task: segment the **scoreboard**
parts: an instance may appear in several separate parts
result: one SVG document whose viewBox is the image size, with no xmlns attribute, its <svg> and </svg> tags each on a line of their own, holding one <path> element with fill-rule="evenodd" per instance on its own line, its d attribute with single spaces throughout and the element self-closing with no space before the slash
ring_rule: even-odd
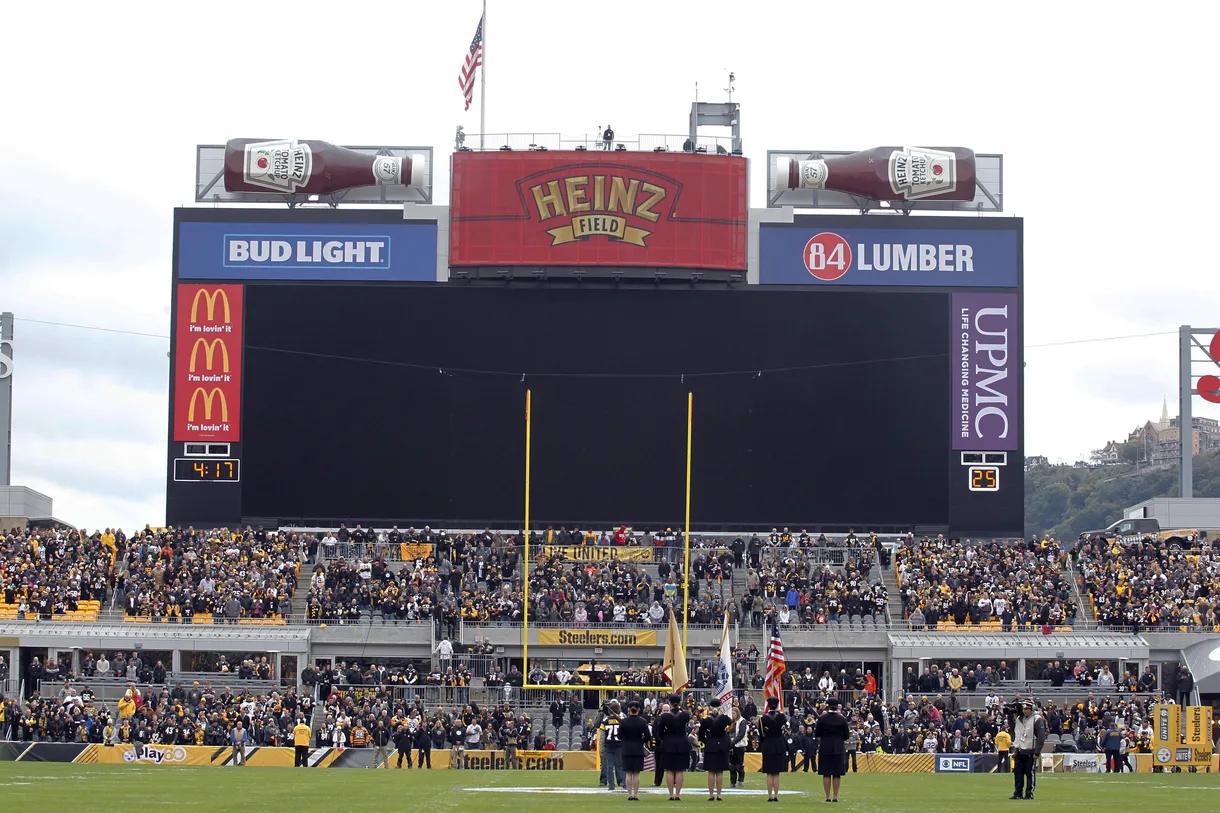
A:
<svg viewBox="0 0 1220 813">
<path fill-rule="evenodd" d="M 433 220 L 405 221 L 401 210 L 180 209 L 176 210 L 166 514 L 168 524 L 375 524 L 518 527 L 521 520 L 524 391 L 534 394 L 532 518 L 544 525 L 677 527 L 683 519 L 686 393 L 694 393 L 692 525 L 723 530 L 780 526 L 834 532 L 938 527 L 961 536 L 1023 536 L 1024 480 L 1021 225 L 1020 219 L 870 216 L 801 216 L 756 227 L 757 265 L 743 281 L 738 259 L 722 264 L 745 285 L 714 279 L 715 262 L 702 260 L 705 283 L 663 284 L 664 272 L 641 282 L 628 247 L 616 249 L 614 279 L 596 279 L 600 254 L 578 239 L 561 243 L 571 275 L 556 278 L 451 262 Z M 659 251 L 673 248 L 651 235 L 639 239 Z M 735 215 L 727 246 L 741 237 Z"/>
</svg>

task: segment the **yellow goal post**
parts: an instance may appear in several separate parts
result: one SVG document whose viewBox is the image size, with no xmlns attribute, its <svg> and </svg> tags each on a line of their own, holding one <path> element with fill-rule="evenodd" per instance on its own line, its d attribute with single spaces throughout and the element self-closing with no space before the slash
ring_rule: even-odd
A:
<svg viewBox="0 0 1220 813">
<path fill-rule="evenodd" d="M 522 648 L 523 682 L 521 689 L 538 689 L 555 690 L 556 686 L 548 684 L 537 684 L 529 682 L 530 664 L 528 653 L 530 629 L 529 570 L 531 562 L 530 544 L 531 446 L 531 428 L 532 422 L 531 391 L 527 389 L 525 395 L 525 469 L 523 541 L 523 619 Z M 681 628 L 681 657 L 685 660 L 688 640 L 689 606 L 691 471 L 693 413 L 693 392 L 688 392 L 686 427 L 686 473 L 683 536 L 683 577 L 685 582 L 682 586 L 683 612 Z M 672 693 L 676 690 L 671 686 L 582 685 L 569 685 L 559 688 L 570 690 L 609 692 L 647 692 Z"/>
</svg>

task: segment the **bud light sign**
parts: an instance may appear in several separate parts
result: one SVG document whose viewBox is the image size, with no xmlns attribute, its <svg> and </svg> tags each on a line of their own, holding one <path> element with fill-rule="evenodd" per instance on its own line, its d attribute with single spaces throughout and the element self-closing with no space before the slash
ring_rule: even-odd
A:
<svg viewBox="0 0 1220 813">
<path fill-rule="evenodd" d="M 890 286 L 974 288 L 1015 288 L 1019 286 L 1018 253 L 1018 221 L 996 221 L 998 228 L 964 228 L 892 227 L 893 218 L 878 218 L 889 222 L 886 228 L 868 228 L 840 225 L 844 218 L 797 218 L 793 224 L 762 224 L 759 232 L 759 280 L 761 284 L 806 285 Z"/>
<path fill-rule="evenodd" d="M 951 364 L 953 449 L 965 451 L 1017 451 L 1019 438 L 1019 407 L 1020 345 L 1018 299 L 1017 294 L 997 293 L 954 293 L 952 297 Z"/>
<path fill-rule="evenodd" d="M 307 280 L 350 281 L 436 281 L 437 258 L 436 249 L 437 228 L 434 221 L 401 221 L 394 223 L 319 222 L 179 222 L 178 227 L 178 278 L 184 280 Z"/>
</svg>

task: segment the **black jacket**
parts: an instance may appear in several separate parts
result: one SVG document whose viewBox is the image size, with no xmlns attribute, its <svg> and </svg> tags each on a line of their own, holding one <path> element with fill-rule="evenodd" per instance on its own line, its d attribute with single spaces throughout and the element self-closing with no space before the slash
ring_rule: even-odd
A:
<svg viewBox="0 0 1220 813">
<path fill-rule="evenodd" d="M 706 753 L 727 753 L 732 747 L 729 735 L 733 723 L 729 716 L 722 714 L 711 714 L 700 722 L 698 733 L 698 739 L 704 744 Z"/>
</svg>

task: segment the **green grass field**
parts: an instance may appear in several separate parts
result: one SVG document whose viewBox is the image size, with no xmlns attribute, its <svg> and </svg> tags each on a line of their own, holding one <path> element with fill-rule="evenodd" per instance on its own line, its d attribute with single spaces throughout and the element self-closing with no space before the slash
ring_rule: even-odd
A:
<svg viewBox="0 0 1220 813">
<path fill-rule="evenodd" d="M 142 767 L 0 762 L 0 807 L 8 811 L 87 810 L 91 813 L 128 813 L 155 805 L 171 805 L 178 811 L 198 810 L 213 813 L 303 813 L 307 811 L 376 812 L 475 810 L 485 813 L 518 812 L 530 804 L 576 806 L 583 812 L 669 808 L 666 793 L 645 795 L 639 803 L 628 803 L 622 794 L 603 791 L 578 795 L 562 789 L 595 789 L 598 775 L 591 772 L 519 772 L 326 769 Z M 973 813 L 1028 806 L 1039 811 L 1132 810 L 1214 811 L 1220 808 L 1220 774 L 1041 775 L 1035 803 L 1009 801 L 1013 786 L 1008 775 L 862 774 L 844 777 L 838 811 Z M 823 804 L 819 779 L 811 775 L 784 776 L 782 789 L 805 792 L 780 800 L 793 805 Z M 684 805 L 706 805 L 705 774 L 689 773 Z M 764 807 L 764 796 L 729 797 L 715 808 L 727 810 Z M 751 774 L 746 789 L 762 790 L 764 777 Z"/>
</svg>

